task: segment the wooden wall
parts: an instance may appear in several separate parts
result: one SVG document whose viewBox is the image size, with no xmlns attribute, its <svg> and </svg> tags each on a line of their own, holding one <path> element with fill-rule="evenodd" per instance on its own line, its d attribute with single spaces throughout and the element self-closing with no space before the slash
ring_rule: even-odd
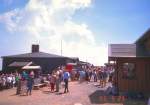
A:
<svg viewBox="0 0 150 105">
<path fill-rule="evenodd" d="M 117 77 L 118 75 L 118 82 L 119 90 L 122 91 L 132 91 L 145 92 L 149 92 L 150 94 L 150 58 L 118 58 L 117 61 L 117 66 L 118 72 L 119 70 Z M 136 74 L 135 79 L 126 79 L 122 78 L 123 72 L 122 73 L 123 69 L 123 63 L 135 63 L 136 69 L 135 67 L 135 72 Z"/>
</svg>

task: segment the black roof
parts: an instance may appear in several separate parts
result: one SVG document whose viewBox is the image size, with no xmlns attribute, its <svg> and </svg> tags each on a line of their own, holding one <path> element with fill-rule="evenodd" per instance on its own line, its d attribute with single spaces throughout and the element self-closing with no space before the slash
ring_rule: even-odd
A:
<svg viewBox="0 0 150 105">
<path fill-rule="evenodd" d="M 135 43 L 135 44 L 138 43 L 145 41 L 146 39 L 150 37 L 150 27 L 144 34 L 143 33 L 141 37 L 138 37 L 140 38 L 136 40 Z"/>
<path fill-rule="evenodd" d="M 1 58 L 69 58 L 67 57 L 66 57 L 58 55 L 48 53 L 42 52 L 33 52 L 35 53 L 30 53 L 20 54 L 16 55 L 4 56 Z"/>
</svg>

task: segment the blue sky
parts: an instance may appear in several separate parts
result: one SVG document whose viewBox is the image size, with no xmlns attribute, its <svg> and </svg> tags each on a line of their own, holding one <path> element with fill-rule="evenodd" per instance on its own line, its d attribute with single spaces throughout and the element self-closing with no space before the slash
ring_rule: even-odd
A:
<svg viewBox="0 0 150 105">
<path fill-rule="evenodd" d="M 150 0 L 84 0 L 81 3 L 80 0 L 62 0 L 67 4 L 60 3 L 59 0 L 51 0 L 55 3 L 52 4 L 50 0 L 34 0 L 30 1 L 26 0 L 0 0 L 0 39 L 1 37 L 0 46 L 0 56 L 22 53 L 30 52 L 30 48 L 32 43 L 39 43 L 42 51 L 59 54 L 60 50 L 59 47 L 59 39 L 63 39 L 64 53 L 62 53 L 66 56 L 77 56 L 84 60 L 98 64 L 106 62 L 107 55 L 107 51 L 106 46 L 110 43 L 132 43 L 144 33 L 150 26 L 150 7 L 149 9 Z M 72 50 L 75 46 L 76 52 Z M 89 54 L 85 54 L 88 50 Z M 76 2 L 69 2 L 71 1 L 78 1 Z M 105 56 L 104 58 L 101 56 Z M 97 60 L 94 59 L 97 58 Z"/>
<path fill-rule="evenodd" d="M 26 4 L 28 1 L 29 0 L 1 0 L 0 3 L 0 13 L 2 13 L 9 12 L 9 11 L 14 9 L 17 8 L 23 8 Z"/>
<path fill-rule="evenodd" d="M 85 11 L 78 11 L 78 12 L 75 19 L 79 20 L 80 21 L 86 21 L 89 25 L 90 28 L 96 33 L 98 41 L 99 42 L 103 41 L 107 43 L 131 43 L 135 41 L 136 39 L 148 29 L 150 25 L 150 12 L 149 14 L 150 9 L 149 7 L 150 1 L 148 0 L 95 0 L 92 6 L 92 8 L 87 9 L 85 13 Z M 103 36 L 103 38 L 100 37 Z"/>
</svg>

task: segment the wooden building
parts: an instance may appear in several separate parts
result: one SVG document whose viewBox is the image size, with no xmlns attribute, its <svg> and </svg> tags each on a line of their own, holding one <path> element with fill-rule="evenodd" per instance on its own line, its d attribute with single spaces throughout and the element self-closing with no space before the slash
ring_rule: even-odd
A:
<svg viewBox="0 0 150 105">
<path fill-rule="evenodd" d="M 108 58 L 109 62 L 112 61 L 114 62 L 115 68 L 115 80 L 119 89 L 119 91 L 127 92 L 131 91 L 140 92 L 149 92 L 150 94 L 150 29 L 145 33 L 133 44 L 110 44 L 109 47 L 109 56 Z"/>
<path fill-rule="evenodd" d="M 53 71 L 51 70 L 53 70 L 59 66 L 64 66 L 69 62 L 76 62 L 78 59 L 71 58 L 57 55 L 53 54 L 46 53 L 44 52 L 40 52 L 39 49 L 39 45 L 32 45 L 32 52 L 30 53 L 21 54 L 17 55 L 5 56 L 2 57 L 3 61 L 2 59 L 2 71 L 5 72 L 13 72 L 18 69 L 21 69 L 24 65 L 25 67 L 28 63 L 32 62 L 35 65 L 40 66 L 42 73 L 49 73 Z"/>
</svg>

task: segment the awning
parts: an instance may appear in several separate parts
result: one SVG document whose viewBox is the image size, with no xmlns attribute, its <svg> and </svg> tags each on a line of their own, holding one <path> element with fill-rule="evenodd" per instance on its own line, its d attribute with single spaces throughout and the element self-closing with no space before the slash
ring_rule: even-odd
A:
<svg viewBox="0 0 150 105">
<path fill-rule="evenodd" d="M 20 67 L 27 66 L 32 64 L 32 62 L 14 62 L 8 65 L 10 67 Z"/>
<path fill-rule="evenodd" d="M 42 68 L 39 66 L 25 66 L 23 67 L 22 68 L 22 69 L 27 70 L 36 70 L 37 69 L 38 70 Z"/>
</svg>

